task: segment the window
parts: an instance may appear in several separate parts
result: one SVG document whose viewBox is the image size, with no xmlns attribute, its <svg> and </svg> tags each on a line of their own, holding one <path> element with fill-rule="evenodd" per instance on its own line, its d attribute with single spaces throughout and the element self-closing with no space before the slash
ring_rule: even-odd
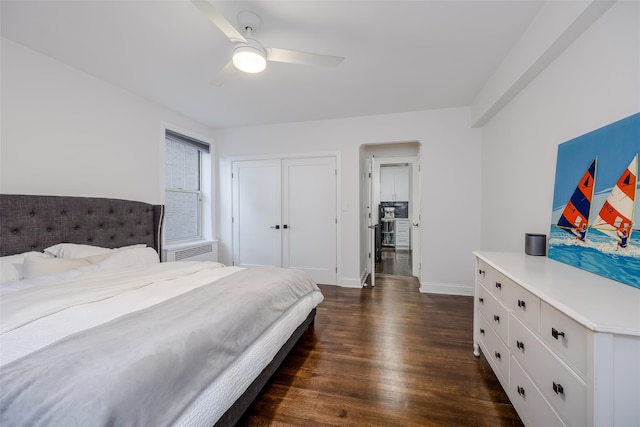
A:
<svg viewBox="0 0 640 427">
<path fill-rule="evenodd" d="M 209 144 L 167 129 L 165 133 L 165 210 L 164 233 L 167 242 L 172 242 L 197 239 L 202 238 L 203 219 L 203 196 L 202 189 L 203 153 L 209 153 Z"/>
</svg>

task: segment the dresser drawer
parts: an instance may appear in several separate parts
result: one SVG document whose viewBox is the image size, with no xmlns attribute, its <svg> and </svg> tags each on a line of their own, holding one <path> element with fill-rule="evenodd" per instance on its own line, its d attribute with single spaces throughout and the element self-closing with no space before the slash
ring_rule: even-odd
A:
<svg viewBox="0 0 640 427">
<path fill-rule="evenodd" d="M 517 286 L 513 281 L 498 271 L 494 270 L 492 274 L 491 282 L 487 286 L 490 291 L 498 298 L 502 301 L 506 302 L 506 297 L 509 288 Z"/>
<path fill-rule="evenodd" d="M 399 230 L 408 230 L 409 228 L 409 222 L 411 222 L 407 219 L 396 219 L 396 223 L 398 231 Z"/>
<path fill-rule="evenodd" d="M 535 332 L 538 333 L 540 329 L 540 306 L 541 302 L 539 298 L 523 288 L 507 279 L 507 285 L 504 289 L 504 298 L 505 306 L 513 313 L 524 323 Z"/>
<path fill-rule="evenodd" d="M 402 222 L 398 221 L 396 222 L 397 226 L 396 229 L 396 233 L 406 235 L 410 234 L 409 233 L 409 229 L 408 222 Z"/>
<path fill-rule="evenodd" d="M 396 239 L 404 239 L 408 240 L 409 239 L 409 235 L 408 231 L 406 232 L 396 232 Z"/>
<path fill-rule="evenodd" d="M 399 235 L 397 235 L 396 238 L 396 245 L 408 245 L 409 243 L 409 239 L 408 235 L 403 236 Z"/>
<path fill-rule="evenodd" d="M 577 369 L 582 377 L 586 379 L 587 351 L 588 330 L 576 322 L 552 307 L 545 302 L 541 302 L 541 335 L 545 343 L 550 346 L 553 350 Z"/>
<path fill-rule="evenodd" d="M 508 322 L 509 314 L 507 309 L 483 286 L 479 286 L 478 305 L 479 313 L 483 315 L 500 338 L 505 344 L 508 344 Z"/>
<path fill-rule="evenodd" d="M 571 426 L 585 426 L 587 421 L 585 408 L 587 408 L 587 388 L 585 382 L 568 366 L 560 359 L 536 336 L 525 325 L 512 315 L 510 319 L 510 342 L 513 357 L 518 361 L 531 378 L 547 400 L 566 423 Z"/>
<path fill-rule="evenodd" d="M 510 357 L 508 348 L 498 337 L 487 320 L 482 314 L 478 314 L 479 330 L 479 344 L 486 358 L 492 366 L 494 370 L 504 388 L 508 387 L 509 381 L 509 361 Z"/>
<path fill-rule="evenodd" d="M 522 419 L 525 425 L 534 426 L 557 427 L 564 427 L 565 425 L 560 418 L 545 399 L 540 391 L 534 384 L 530 377 L 526 374 L 521 366 L 512 355 L 510 369 L 510 391 L 509 395 L 512 396 L 511 402 Z"/>
<path fill-rule="evenodd" d="M 477 282 L 485 285 L 486 287 L 490 283 L 491 279 L 492 268 L 487 265 L 483 260 L 477 259 L 477 263 L 476 278 Z"/>
</svg>

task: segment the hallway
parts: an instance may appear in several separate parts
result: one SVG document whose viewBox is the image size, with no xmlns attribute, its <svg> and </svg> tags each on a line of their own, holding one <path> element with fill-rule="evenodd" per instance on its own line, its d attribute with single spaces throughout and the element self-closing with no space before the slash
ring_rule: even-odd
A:
<svg viewBox="0 0 640 427">
<path fill-rule="evenodd" d="M 375 270 L 376 274 L 381 274 L 399 276 L 412 276 L 412 250 L 396 250 L 392 248 L 383 247 L 381 254 L 381 263 L 376 263 Z"/>
</svg>

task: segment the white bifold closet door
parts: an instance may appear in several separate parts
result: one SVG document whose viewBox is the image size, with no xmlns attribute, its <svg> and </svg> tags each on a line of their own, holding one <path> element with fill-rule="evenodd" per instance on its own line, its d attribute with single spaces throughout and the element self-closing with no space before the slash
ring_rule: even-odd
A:
<svg viewBox="0 0 640 427">
<path fill-rule="evenodd" d="M 323 284 L 337 284 L 337 269 L 336 162 L 334 157 L 276 159 L 233 162 L 233 242 L 234 264 L 247 267 L 268 266 L 300 269 L 309 273 L 316 282 Z"/>
</svg>

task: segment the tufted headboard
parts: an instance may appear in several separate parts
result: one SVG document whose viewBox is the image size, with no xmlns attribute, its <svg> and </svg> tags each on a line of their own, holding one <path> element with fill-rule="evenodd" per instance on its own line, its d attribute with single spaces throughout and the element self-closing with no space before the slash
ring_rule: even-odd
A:
<svg viewBox="0 0 640 427">
<path fill-rule="evenodd" d="M 161 253 L 161 227 L 163 216 L 163 206 L 134 201 L 116 199 L 85 197 L 0 194 L 0 257 L 30 251 L 39 251 L 58 243 L 77 243 L 112 248 L 143 243 Z"/>
</svg>

